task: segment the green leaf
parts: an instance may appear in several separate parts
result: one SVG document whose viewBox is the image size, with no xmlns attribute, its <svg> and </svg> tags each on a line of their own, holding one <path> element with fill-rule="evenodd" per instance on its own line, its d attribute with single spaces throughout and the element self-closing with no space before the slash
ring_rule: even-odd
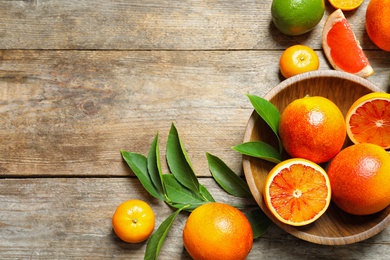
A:
<svg viewBox="0 0 390 260">
<path fill-rule="evenodd" d="M 278 163 L 282 161 L 282 157 L 281 155 L 275 148 L 268 144 L 264 142 L 260 141 L 251 141 L 253 142 L 248 142 L 237 145 L 233 147 L 232 148 L 236 151 L 242 154 L 246 155 L 263 159 L 274 163 Z"/>
<path fill-rule="evenodd" d="M 158 258 L 158 255 L 164 242 L 166 237 L 176 218 L 181 211 L 187 207 L 187 205 L 177 210 L 161 223 L 157 230 L 153 233 L 149 240 L 147 244 L 146 250 L 144 258 L 146 260 L 154 260 Z"/>
<path fill-rule="evenodd" d="M 199 192 L 199 182 L 193 170 L 192 166 L 182 143 L 180 139 L 177 131 L 173 123 L 169 133 L 167 144 L 167 153 L 166 151 L 167 162 L 171 172 L 179 182 L 192 191 Z"/>
<path fill-rule="evenodd" d="M 246 212 L 245 213 L 246 216 L 251 224 L 253 232 L 254 238 L 257 238 L 264 234 L 265 232 L 273 222 L 270 220 L 260 208 L 258 208 L 258 209 Z"/>
<path fill-rule="evenodd" d="M 162 184 L 162 175 L 161 164 L 159 147 L 158 142 L 158 134 L 157 134 L 152 144 L 148 154 L 147 161 L 147 166 L 150 177 L 152 182 L 156 188 L 161 194 L 165 194 L 164 188 Z"/>
<path fill-rule="evenodd" d="M 278 128 L 281 115 L 280 112 L 272 103 L 265 99 L 258 96 L 254 95 L 247 94 L 248 97 L 258 115 L 267 123 L 275 134 L 278 140 L 279 144 L 279 150 L 282 151 L 282 146 L 278 133 Z"/>
<path fill-rule="evenodd" d="M 246 182 L 238 176 L 219 158 L 208 153 L 206 154 L 208 161 L 210 171 L 212 175 L 216 181 L 225 191 L 234 196 L 239 197 L 247 198 L 252 197 L 252 195 Z"/>
<path fill-rule="evenodd" d="M 187 206 L 185 210 L 189 212 L 193 211 L 195 209 L 200 206 L 204 204 L 209 203 L 204 201 L 202 202 L 195 202 L 197 203 L 192 202 L 191 204 L 177 203 L 171 202 L 167 203 L 172 207 L 178 209 L 182 208 L 183 206 Z"/>
<path fill-rule="evenodd" d="M 165 200 L 164 194 L 160 193 L 158 189 L 154 186 L 147 169 L 147 158 L 144 156 L 140 154 L 125 151 L 121 151 L 122 156 L 123 158 L 134 173 L 138 178 L 145 189 L 154 197 L 161 200 Z"/>
<path fill-rule="evenodd" d="M 170 201 L 174 203 L 185 204 L 198 204 L 196 205 L 202 204 L 207 201 L 199 192 L 195 192 L 187 188 L 179 182 L 177 180 L 173 174 L 164 174 L 163 177 L 163 182 L 167 193 L 166 194 Z"/>
<path fill-rule="evenodd" d="M 215 202 L 215 200 L 208 190 L 201 184 L 200 185 L 200 194 L 204 197 L 206 201 L 213 202 Z"/>
</svg>

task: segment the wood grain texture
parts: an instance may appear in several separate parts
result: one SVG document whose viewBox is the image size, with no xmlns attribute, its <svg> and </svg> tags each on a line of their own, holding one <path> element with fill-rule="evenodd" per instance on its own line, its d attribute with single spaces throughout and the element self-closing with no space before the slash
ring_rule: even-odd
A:
<svg viewBox="0 0 390 260">
<path fill-rule="evenodd" d="M 313 48 L 321 49 L 321 31 L 327 15 L 334 10 L 326 0 L 326 14 L 313 32 L 297 37 L 291 37 L 281 34 L 272 23 L 270 14 L 271 0 L 263 1 L 254 0 L 224 1 L 205 0 L 195 1 L 165 0 L 157 1 L 153 0 L 111 1 L 98 0 L 88 1 L 35 0 L 13 1 L 2 0 L 0 4 L 1 15 L 0 24 L 0 49 L 96 49 L 177 50 L 205 50 L 248 49 L 252 50 L 273 49 L 283 49 L 293 44 L 304 42 Z M 369 1 L 365 1 L 360 8 L 355 11 L 346 14 L 358 39 L 365 49 L 376 49 L 367 36 L 364 25 L 361 21 Z"/>
<path fill-rule="evenodd" d="M 136 244 L 128 244 L 120 241 L 112 231 L 111 218 L 116 206 L 123 201 L 132 198 L 147 200 L 157 214 L 156 227 L 173 211 L 167 205 L 150 197 L 136 178 L 35 178 L 30 179 L 3 179 L 0 183 L 0 199 L 1 203 L 0 222 L 0 258 L 5 259 L 118 259 L 143 259 L 146 243 Z M 388 229 L 374 237 L 363 242 L 351 245 L 335 247 L 326 247 L 297 240 L 274 225 L 260 238 L 255 240 L 253 247 L 248 259 L 270 258 L 277 257 L 281 259 L 314 259 L 318 258 L 335 259 L 335 257 L 345 259 L 386 259 L 390 252 L 390 234 Z M 160 259 L 190 259 L 183 246 L 181 235 L 188 213 L 181 213 L 173 226 L 161 251 Z M 227 196 L 210 178 L 203 178 L 199 181 L 208 188 L 217 201 L 235 203 L 252 203 Z"/>
<path fill-rule="evenodd" d="M 229 147 L 241 143 L 246 124 L 253 109 L 245 94 L 249 93 L 262 96 L 281 81 L 279 74 L 277 63 L 281 52 L 257 51 L 61 51 L 36 51 L 2 50 L 0 58 L 0 135 L 3 154 L 0 160 L 0 175 L 5 176 L 58 176 L 71 175 L 94 176 L 126 176 L 130 173 L 120 157 L 120 149 L 146 154 L 155 135 L 159 133 L 163 154 L 165 143 L 171 123 L 175 124 L 199 176 L 209 176 L 205 153 L 209 152 L 228 162 L 237 173 L 241 170 L 241 156 Z M 369 79 L 383 89 L 387 90 L 388 78 L 387 69 L 390 65 L 390 59 L 384 60 L 382 52 L 371 51 L 371 55 L 377 73 Z M 320 51 L 321 69 L 330 69 Z"/>
<path fill-rule="evenodd" d="M 242 142 L 246 125 L 253 110 L 245 94 L 249 93 L 263 96 L 283 80 L 279 73 L 279 57 L 285 48 L 294 44 L 305 44 L 315 49 L 320 58 L 320 70 L 330 69 L 321 49 L 321 30 L 327 15 L 334 10 L 327 2 L 325 16 L 313 32 L 296 37 L 282 35 L 272 24 L 270 12 L 271 1 L 247 0 L 224 1 L 208 0 L 119 0 L 113 1 L 85 0 L 0 0 L 0 259 L 143 259 L 146 243 L 132 245 L 121 242 L 111 230 L 111 217 L 118 203 L 131 198 L 145 199 L 157 213 L 157 225 L 173 211 L 169 207 L 148 195 L 120 157 L 120 149 L 146 154 L 155 135 L 159 133 L 161 152 L 163 156 L 171 122 L 175 124 L 200 181 L 209 188 L 218 201 L 228 202 L 237 201 L 223 193 L 210 177 L 205 152 L 209 152 L 221 158 L 238 174 L 242 176 L 242 157 L 229 147 Z M 265 235 L 255 241 L 248 259 L 387 259 L 390 252 L 389 229 L 363 242 L 347 246 L 333 247 L 314 245 L 296 238 L 273 225 Z M 359 9 L 346 14 L 376 73 L 368 79 L 383 90 L 389 91 L 390 54 L 379 50 L 370 42 L 364 28 L 365 1 Z M 160 253 L 160 259 L 190 259 L 182 245 L 181 232 L 187 216 L 181 214 Z"/>
</svg>

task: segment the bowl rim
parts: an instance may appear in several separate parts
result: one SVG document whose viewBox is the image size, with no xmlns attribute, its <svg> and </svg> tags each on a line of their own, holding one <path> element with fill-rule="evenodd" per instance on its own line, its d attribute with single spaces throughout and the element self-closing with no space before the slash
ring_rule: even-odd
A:
<svg viewBox="0 0 390 260">
<path fill-rule="evenodd" d="M 327 245 L 344 245 L 359 242 L 369 238 L 377 234 L 390 225 L 390 214 L 374 226 L 362 232 L 344 237 L 326 237 L 318 236 L 299 230 L 298 227 L 291 226 L 270 218 L 274 223 L 283 230 L 292 235 L 303 240 L 313 243 Z M 344 72 L 333 70 L 318 70 L 316 71 L 308 72 L 300 74 L 284 80 L 270 90 L 263 98 L 269 101 L 280 91 L 286 88 L 290 85 L 300 81 L 318 77 L 333 77 L 351 81 L 364 86 L 374 92 L 385 92 L 373 83 L 359 76 Z M 261 209 L 259 200 L 263 199 L 256 186 L 254 178 L 252 174 L 250 158 L 251 157 L 243 155 L 242 160 L 242 164 L 245 177 L 249 185 L 250 190 L 255 200 Z M 246 125 L 243 142 L 249 141 L 252 133 L 252 129 L 255 127 L 256 121 L 256 111 L 253 111 Z M 270 212 L 264 212 L 269 216 Z"/>
<path fill-rule="evenodd" d="M 312 71 L 300 74 L 297 75 L 284 80 L 267 92 L 264 98 L 268 100 L 272 99 L 278 92 L 284 89 L 290 85 L 299 81 L 300 81 L 317 77 L 331 77 L 349 80 L 356 83 L 361 84 L 365 86 L 374 92 L 385 92 L 369 80 L 353 74 L 335 70 L 315 70 L 317 71 Z"/>
</svg>

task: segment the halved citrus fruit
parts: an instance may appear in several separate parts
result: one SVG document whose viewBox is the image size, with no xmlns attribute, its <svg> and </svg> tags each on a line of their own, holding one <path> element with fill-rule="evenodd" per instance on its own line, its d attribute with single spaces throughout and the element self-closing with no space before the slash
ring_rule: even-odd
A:
<svg viewBox="0 0 390 260">
<path fill-rule="evenodd" d="M 343 10 L 344 11 L 349 11 L 353 10 L 357 8 L 362 4 L 364 0 L 329 0 L 330 3 L 334 8 Z"/>
<path fill-rule="evenodd" d="M 347 113 L 346 116 L 347 133 L 351 141 L 356 144 L 361 143 L 371 143 L 376 144 L 386 149 L 390 149 L 390 94 L 383 92 L 375 92 L 363 96 L 355 101 Z"/>
<path fill-rule="evenodd" d="M 283 223 L 295 226 L 301 226 L 309 224 L 315 221 L 325 212 L 329 205 L 331 200 L 331 188 L 329 179 L 324 169 L 317 164 L 305 159 L 297 158 L 293 158 L 284 161 L 278 164 L 271 170 L 266 179 L 263 194 L 265 203 L 270 211 L 277 219 Z"/>
<path fill-rule="evenodd" d="M 334 69 L 343 71 L 363 77 L 367 77 L 373 74 L 374 72 L 353 31 L 343 13 L 340 9 L 338 9 L 331 14 L 330 14 L 325 23 L 322 35 L 322 43 L 324 52 L 328 60 Z"/>
</svg>

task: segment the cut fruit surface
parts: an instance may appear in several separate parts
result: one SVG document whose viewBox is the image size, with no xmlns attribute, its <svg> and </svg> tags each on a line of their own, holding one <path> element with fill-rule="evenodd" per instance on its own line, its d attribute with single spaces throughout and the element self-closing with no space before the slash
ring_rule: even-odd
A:
<svg viewBox="0 0 390 260">
<path fill-rule="evenodd" d="M 328 60 L 334 69 L 354 74 L 365 78 L 373 74 L 374 72 L 367 58 L 355 36 L 348 22 L 343 13 L 340 9 L 338 9 L 331 14 L 330 14 L 325 23 L 322 35 L 322 43 L 324 52 Z"/>
<path fill-rule="evenodd" d="M 286 224 L 297 226 L 301 226 L 312 223 L 320 217 L 326 210 L 330 204 L 331 196 L 331 190 L 329 178 L 323 168 L 309 160 L 297 158 L 293 158 L 282 162 L 278 164 L 271 170 L 266 179 L 264 187 L 264 197 L 266 205 L 272 214 L 280 221 Z"/>
<path fill-rule="evenodd" d="M 390 94 L 382 92 L 375 92 L 366 95 L 358 99 L 351 107 L 347 113 L 346 116 L 347 133 L 351 141 L 356 144 L 361 143 L 371 143 L 376 144 L 386 149 L 390 149 Z"/>
<path fill-rule="evenodd" d="M 357 8 L 362 4 L 364 0 L 329 0 L 330 3 L 334 8 L 343 10 L 344 11 L 348 11 L 353 10 Z"/>
</svg>

